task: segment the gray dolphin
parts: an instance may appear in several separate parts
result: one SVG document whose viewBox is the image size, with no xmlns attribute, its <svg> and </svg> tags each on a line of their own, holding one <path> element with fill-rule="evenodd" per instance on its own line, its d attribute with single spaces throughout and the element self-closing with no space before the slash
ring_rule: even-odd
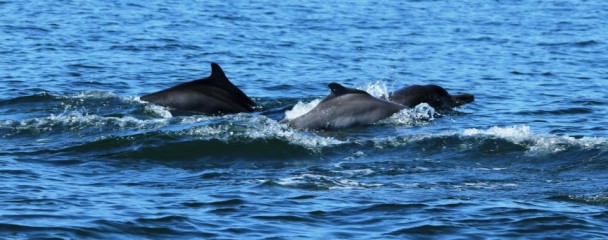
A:
<svg viewBox="0 0 608 240">
<path fill-rule="evenodd" d="M 219 65 L 215 63 L 211 63 L 211 73 L 209 77 L 177 85 L 167 89 L 143 96 L 139 99 L 155 104 L 172 108 L 173 110 L 202 113 L 205 114 L 224 114 L 244 112 L 252 112 L 255 103 L 239 89 L 230 82 Z"/>
<path fill-rule="evenodd" d="M 327 85 L 331 89 L 331 93 L 316 106 L 304 115 L 288 121 L 289 125 L 297 129 L 307 129 L 311 130 L 318 129 L 324 129 L 326 130 L 368 125 L 380 120 L 387 118 L 405 108 L 404 106 L 391 102 L 375 98 L 366 92 L 361 90 L 351 88 L 347 88 L 337 83 L 331 83 Z"/>
<path fill-rule="evenodd" d="M 465 93 L 463 94 L 451 95 L 442 87 L 435 85 L 413 85 L 411 86 L 405 87 L 389 94 L 389 100 L 411 108 L 421 103 L 426 103 L 436 109 L 446 109 L 460 106 L 474 101 L 474 95 Z"/>
</svg>

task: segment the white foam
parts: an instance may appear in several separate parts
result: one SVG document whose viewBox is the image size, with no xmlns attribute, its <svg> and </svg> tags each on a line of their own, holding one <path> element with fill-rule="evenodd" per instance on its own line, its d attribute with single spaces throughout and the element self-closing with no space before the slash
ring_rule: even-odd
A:
<svg viewBox="0 0 608 240">
<path fill-rule="evenodd" d="M 271 137 L 288 139 L 292 143 L 309 147 L 325 147 L 331 145 L 335 145 L 345 143 L 330 137 L 323 137 L 308 133 L 294 130 L 294 129 L 284 124 L 281 124 L 264 116 L 257 116 L 251 119 L 251 123 L 255 126 L 263 126 L 261 127 L 255 127 L 250 129 L 245 133 L 252 138 L 267 138 Z"/>
<path fill-rule="evenodd" d="M 605 138 L 591 137 L 575 138 L 568 136 L 559 136 L 551 134 L 539 134 L 533 133 L 530 126 L 524 125 L 511 126 L 501 127 L 495 126 L 485 130 L 475 129 L 465 129 L 462 133 L 463 136 L 483 136 L 500 138 L 505 139 L 514 143 L 528 146 L 531 152 L 557 152 L 566 150 L 570 146 L 576 146 L 584 148 L 593 148 L 608 145 L 608 140 Z"/>
<path fill-rule="evenodd" d="M 600 137 L 590 137 L 576 138 L 568 136 L 560 136 L 552 134 L 534 133 L 529 125 L 516 125 L 501 127 L 496 126 L 485 129 L 480 129 L 474 128 L 457 131 L 448 131 L 431 134 L 425 134 L 398 136 L 390 136 L 373 138 L 374 146 L 379 148 L 403 146 L 413 142 L 425 141 L 429 139 L 449 137 L 458 137 L 469 143 L 461 146 L 471 147 L 470 138 L 503 139 L 518 145 L 525 147 L 527 152 L 536 154 L 543 153 L 560 152 L 572 147 L 577 147 L 585 149 L 602 148 L 608 147 L 608 138 Z"/>
<path fill-rule="evenodd" d="M 377 98 L 387 98 L 388 96 L 388 88 L 386 82 L 382 81 L 375 81 L 377 82 L 369 83 L 362 88 L 363 90 L 367 92 L 371 95 Z"/>
<path fill-rule="evenodd" d="M 68 98 L 81 99 L 93 99 L 112 98 L 116 98 L 127 99 L 110 92 L 94 91 L 89 91 L 87 92 L 82 92 L 72 95 L 68 96 Z"/>
<path fill-rule="evenodd" d="M 533 136 L 530 127 L 526 125 L 515 125 L 517 126 L 499 127 L 495 126 L 485 130 L 475 129 L 476 128 L 470 129 L 465 129 L 462 134 L 464 136 L 477 136 L 481 135 L 497 137 L 507 139 L 517 143 L 522 142 L 528 140 Z"/>
<path fill-rule="evenodd" d="M 261 139 L 268 139 L 272 138 L 283 139 L 295 145 L 303 146 L 313 150 L 319 150 L 324 147 L 346 143 L 331 137 L 322 137 L 312 133 L 297 131 L 286 125 L 278 122 L 265 116 L 252 116 L 241 114 L 231 116 L 229 119 L 235 121 L 234 123 L 224 124 L 216 126 L 204 125 L 206 126 L 198 126 L 187 131 L 186 134 L 208 138 L 214 138 L 226 141 L 236 138 Z"/>
<path fill-rule="evenodd" d="M 355 158 L 359 158 L 367 156 L 364 152 L 360 151 L 354 152 L 352 156 L 344 157 L 343 160 L 350 161 L 350 160 L 354 160 Z M 338 163 L 338 165 L 340 164 L 342 163 Z"/>
<path fill-rule="evenodd" d="M 28 129 L 37 131 L 38 132 L 47 132 L 60 127 L 64 131 L 77 131 L 88 127 L 113 126 L 121 129 L 132 128 L 144 129 L 145 128 L 154 128 L 164 126 L 170 123 L 165 119 L 160 119 L 142 120 L 130 116 L 118 117 L 106 117 L 88 113 L 86 109 L 74 110 L 70 111 L 67 107 L 62 114 L 51 114 L 50 116 L 16 121 L 6 121 L 1 124 L 20 130 L 24 130 Z"/>
<path fill-rule="evenodd" d="M 171 118 L 172 116 L 171 112 L 166 108 L 161 106 L 149 104 L 145 106 L 145 111 L 148 112 L 152 113 L 152 115 L 157 116 L 163 118 Z"/>
<path fill-rule="evenodd" d="M 592 204 L 600 204 L 605 205 L 603 204 L 608 204 L 608 194 L 604 193 L 599 193 L 601 194 L 591 195 L 568 195 L 567 197 L 572 200 L 576 201 L 580 201 Z"/>
<path fill-rule="evenodd" d="M 355 189 L 366 188 L 379 187 L 383 184 L 378 184 L 362 183 L 355 180 L 351 179 L 329 176 L 320 175 L 316 174 L 303 174 L 298 176 L 292 177 L 283 178 L 276 181 L 277 184 L 284 186 L 292 187 L 305 186 L 313 185 L 320 188 L 325 188 L 333 190 L 336 189 Z"/>
<path fill-rule="evenodd" d="M 465 182 L 461 184 L 451 186 L 459 190 L 474 189 L 489 189 L 493 190 L 498 189 L 510 189 L 519 187 L 519 185 L 515 183 L 500 183 L 486 182 L 480 181 L 482 182 Z"/>
<path fill-rule="evenodd" d="M 303 115 L 311 110 L 321 102 L 321 99 L 316 99 L 306 103 L 300 101 L 290 110 L 286 110 L 285 115 L 287 120 L 291 120 Z"/>
<path fill-rule="evenodd" d="M 380 122 L 389 123 L 403 125 L 411 125 L 434 120 L 435 109 L 426 103 L 422 103 L 411 109 L 404 109 L 388 118 Z"/>
<path fill-rule="evenodd" d="M 357 175 L 370 175 L 376 172 L 371 169 L 356 169 L 354 170 L 332 170 L 333 173 L 344 174 L 352 176 Z"/>
<path fill-rule="evenodd" d="M 208 138 L 213 138 L 217 139 L 226 140 L 227 136 L 223 133 L 230 132 L 230 131 L 227 126 L 223 125 L 215 126 L 210 125 L 206 125 L 202 126 L 198 126 L 191 128 L 187 129 L 181 133 L 186 135 L 193 136 L 198 136 Z"/>
</svg>

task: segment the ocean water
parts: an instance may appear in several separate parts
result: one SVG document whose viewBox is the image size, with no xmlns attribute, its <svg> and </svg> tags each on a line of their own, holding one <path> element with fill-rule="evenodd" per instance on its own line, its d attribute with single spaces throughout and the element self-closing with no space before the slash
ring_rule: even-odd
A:
<svg viewBox="0 0 608 240">
<path fill-rule="evenodd" d="M 505 239 L 608 239 L 608 5 L 604 0 L 438 1 L 155 1 L 0 1 L 0 239 L 147 239 Z M 378 96 L 411 84 L 439 84 L 452 93 L 475 93 L 476 102 L 448 111 L 439 111 L 422 104 L 371 126 L 328 132 L 298 131 L 278 122 L 305 112 L 326 95 L 330 81 L 362 89 Z M 138 96 L 209 75 L 211 61 L 221 64 L 229 79 L 260 105 L 256 112 L 221 116 L 172 116 L 169 110 L 140 101 Z"/>
</svg>

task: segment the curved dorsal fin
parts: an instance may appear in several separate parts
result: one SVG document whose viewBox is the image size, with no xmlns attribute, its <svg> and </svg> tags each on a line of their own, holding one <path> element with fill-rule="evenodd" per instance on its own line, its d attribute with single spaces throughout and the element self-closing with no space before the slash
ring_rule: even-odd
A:
<svg viewBox="0 0 608 240">
<path fill-rule="evenodd" d="M 328 85 L 329 89 L 330 87 L 331 93 L 324 98 L 321 102 L 322 103 L 330 100 L 343 95 L 350 94 L 364 94 L 368 95 L 370 94 L 366 92 L 358 89 L 350 88 L 345 87 L 340 84 L 333 82 L 329 84 Z"/>
<path fill-rule="evenodd" d="M 368 93 L 362 90 L 352 88 L 348 88 L 343 86 L 340 84 L 333 82 L 327 85 L 331 89 L 331 91 L 336 97 L 339 96 L 347 94 L 357 94 L 357 93 L 361 94 L 361 93 L 370 95 Z"/>
<path fill-rule="evenodd" d="M 214 63 L 212 61 L 211 66 L 211 73 L 210 77 L 213 78 L 222 78 L 226 80 L 227 80 L 227 77 L 226 77 L 224 72 L 220 66 L 218 65 L 220 64 Z"/>
<path fill-rule="evenodd" d="M 205 79 L 207 83 L 212 84 L 223 89 L 239 99 L 245 103 L 250 106 L 256 106 L 256 104 L 238 88 L 229 81 L 221 67 L 216 63 L 211 63 L 211 75 Z"/>
<path fill-rule="evenodd" d="M 231 87 L 235 87 L 228 79 L 225 74 L 221 67 L 216 63 L 211 63 L 211 72 L 210 76 L 205 79 L 207 83 L 212 84 L 225 89 L 227 90 L 231 88 Z"/>
</svg>

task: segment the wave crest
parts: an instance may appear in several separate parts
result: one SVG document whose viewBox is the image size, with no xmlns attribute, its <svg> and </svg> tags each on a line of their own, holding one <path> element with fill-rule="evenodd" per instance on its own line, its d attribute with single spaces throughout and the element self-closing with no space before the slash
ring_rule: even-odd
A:
<svg viewBox="0 0 608 240">
<path fill-rule="evenodd" d="M 608 143 L 607 138 L 591 137 L 576 138 L 568 136 L 560 136 L 549 134 L 537 134 L 533 133 L 530 126 L 524 125 L 517 125 L 515 126 L 499 127 L 495 126 L 485 130 L 475 129 L 465 129 L 461 135 L 465 137 L 483 137 L 498 138 L 507 140 L 513 143 L 527 146 L 531 152 L 557 152 L 564 151 L 573 146 L 583 148 L 585 149 L 606 146 Z"/>
</svg>

